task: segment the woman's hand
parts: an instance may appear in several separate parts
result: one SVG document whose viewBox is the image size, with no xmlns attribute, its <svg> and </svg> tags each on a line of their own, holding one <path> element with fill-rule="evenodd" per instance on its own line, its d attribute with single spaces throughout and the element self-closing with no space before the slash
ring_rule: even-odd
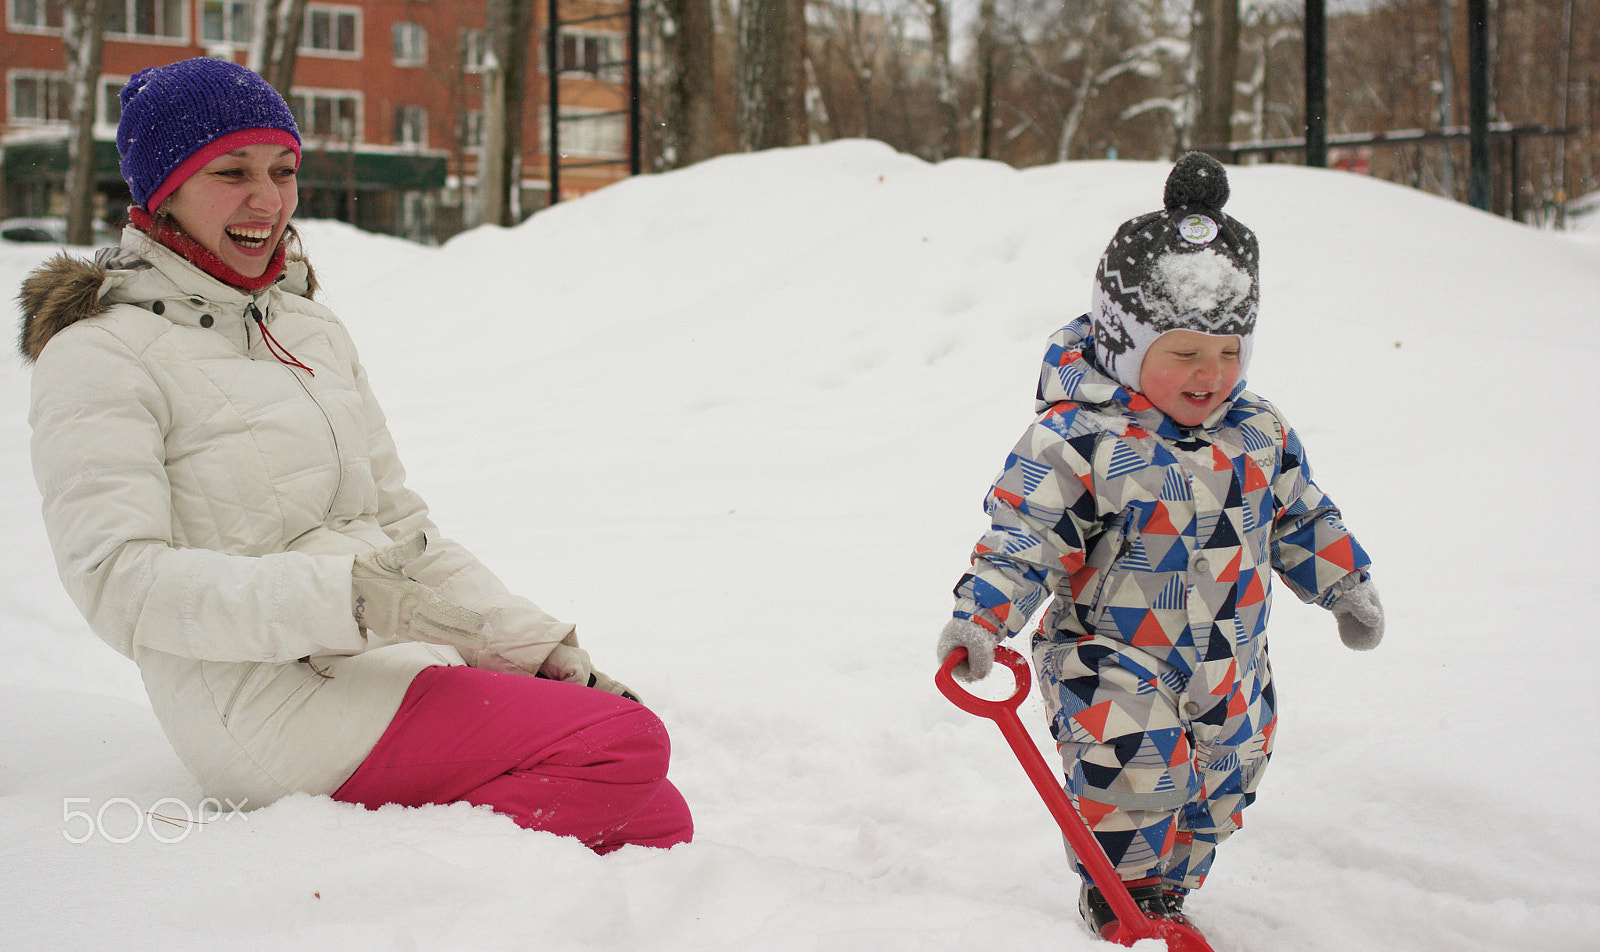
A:
<svg viewBox="0 0 1600 952">
<path fill-rule="evenodd" d="M 401 541 L 357 556 L 352 567 L 353 616 L 363 630 L 380 636 L 472 649 L 483 648 L 485 619 L 479 614 L 447 600 L 431 589 L 405 576 L 404 567 L 422 555 L 426 545 L 425 537 L 419 532 Z"/>
</svg>

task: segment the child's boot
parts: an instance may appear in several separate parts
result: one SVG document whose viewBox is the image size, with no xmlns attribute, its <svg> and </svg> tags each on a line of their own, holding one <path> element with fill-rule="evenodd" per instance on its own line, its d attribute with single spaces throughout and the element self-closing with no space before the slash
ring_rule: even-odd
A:
<svg viewBox="0 0 1600 952">
<path fill-rule="evenodd" d="M 1166 919 L 1171 917 L 1167 898 L 1160 876 L 1154 876 L 1143 879 L 1123 882 L 1141 912 L 1152 918 Z M 1106 938 L 1111 926 L 1116 922 L 1116 916 L 1099 888 L 1085 881 L 1080 892 L 1080 914 L 1097 937 Z M 1187 925 L 1187 920 L 1182 919 L 1180 910 L 1178 919 Z"/>
<path fill-rule="evenodd" d="M 1184 913 L 1184 907 L 1187 891 L 1167 885 L 1163 889 L 1163 899 L 1167 910 L 1164 917 L 1198 933 L 1199 931 Z"/>
</svg>

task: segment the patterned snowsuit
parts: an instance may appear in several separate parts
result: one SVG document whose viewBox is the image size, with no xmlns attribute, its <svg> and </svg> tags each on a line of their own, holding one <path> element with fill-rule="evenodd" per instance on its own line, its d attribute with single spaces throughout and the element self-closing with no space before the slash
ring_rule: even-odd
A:
<svg viewBox="0 0 1600 952">
<path fill-rule="evenodd" d="M 1055 596 L 1033 639 L 1033 660 L 1066 770 L 1066 790 L 1125 880 L 1161 874 L 1170 888 L 1197 888 L 1210 868 L 1215 846 L 1238 828 L 1270 756 L 1276 709 L 1265 638 L 1273 570 L 1301 600 L 1328 606 L 1341 591 L 1335 583 L 1370 564 L 1331 500 L 1314 485 L 1298 439 L 1273 406 L 1239 386 L 1203 427 L 1184 428 L 1101 372 L 1087 356 L 1089 321 L 1081 318 L 1052 336 L 1038 390 L 1039 416 L 1016 446 L 984 503 L 993 523 L 975 547 L 972 569 L 957 584 L 955 613 L 1007 638 L 1020 630 L 1047 596 Z"/>
</svg>

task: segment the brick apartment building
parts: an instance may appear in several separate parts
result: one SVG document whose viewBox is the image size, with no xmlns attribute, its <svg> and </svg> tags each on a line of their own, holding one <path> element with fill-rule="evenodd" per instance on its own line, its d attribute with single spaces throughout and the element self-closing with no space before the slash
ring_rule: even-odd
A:
<svg viewBox="0 0 1600 952">
<path fill-rule="evenodd" d="M 444 237 L 479 223 L 478 166 L 484 140 L 483 107 L 487 0 L 367 0 L 357 3 L 310 1 L 307 6 L 290 98 L 305 147 L 300 178 L 300 216 L 341 219 L 370 230 L 425 240 Z M 62 0 L 7 0 L 0 53 L 5 89 L 0 108 L 1 217 L 61 215 L 63 208 L 70 99 L 61 34 Z M 561 197 L 582 194 L 628 175 L 628 0 L 560 0 L 559 139 Z M 129 199 L 119 174 L 114 144 L 120 88 L 137 69 L 206 54 L 248 65 L 258 0 L 105 0 L 109 13 L 96 107 L 96 184 L 107 220 L 118 221 Z M 549 202 L 549 72 L 546 54 L 548 1 L 536 3 L 522 132 L 521 210 L 529 215 Z"/>
</svg>

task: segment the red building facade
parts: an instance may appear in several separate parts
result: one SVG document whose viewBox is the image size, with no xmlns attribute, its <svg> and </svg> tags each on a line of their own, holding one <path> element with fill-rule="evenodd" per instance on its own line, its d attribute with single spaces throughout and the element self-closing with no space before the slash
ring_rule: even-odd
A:
<svg viewBox="0 0 1600 952">
<path fill-rule="evenodd" d="M 308 1 L 289 98 L 306 148 L 301 177 L 302 216 L 343 219 L 365 228 L 424 240 L 441 238 L 479 223 L 478 172 L 486 137 L 483 89 L 496 60 L 488 53 L 487 0 L 376 0 L 348 3 Z M 4 206 L 0 217 L 61 214 L 71 92 L 66 81 L 61 0 L 7 0 L 0 60 L 6 86 L 0 121 L 4 136 Z M 558 20 L 560 180 L 562 198 L 588 192 L 629 174 L 628 3 L 623 0 L 560 0 Z M 116 167 L 114 141 L 119 89 L 137 69 L 206 54 L 251 66 L 260 0 L 104 0 L 109 6 L 101 77 L 96 96 L 96 181 L 112 220 L 128 201 Z M 526 94 L 521 123 L 520 211 L 524 216 L 549 204 L 550 169 L 549 3 L 539 0 L 528 37 Z"/>
</svg>

